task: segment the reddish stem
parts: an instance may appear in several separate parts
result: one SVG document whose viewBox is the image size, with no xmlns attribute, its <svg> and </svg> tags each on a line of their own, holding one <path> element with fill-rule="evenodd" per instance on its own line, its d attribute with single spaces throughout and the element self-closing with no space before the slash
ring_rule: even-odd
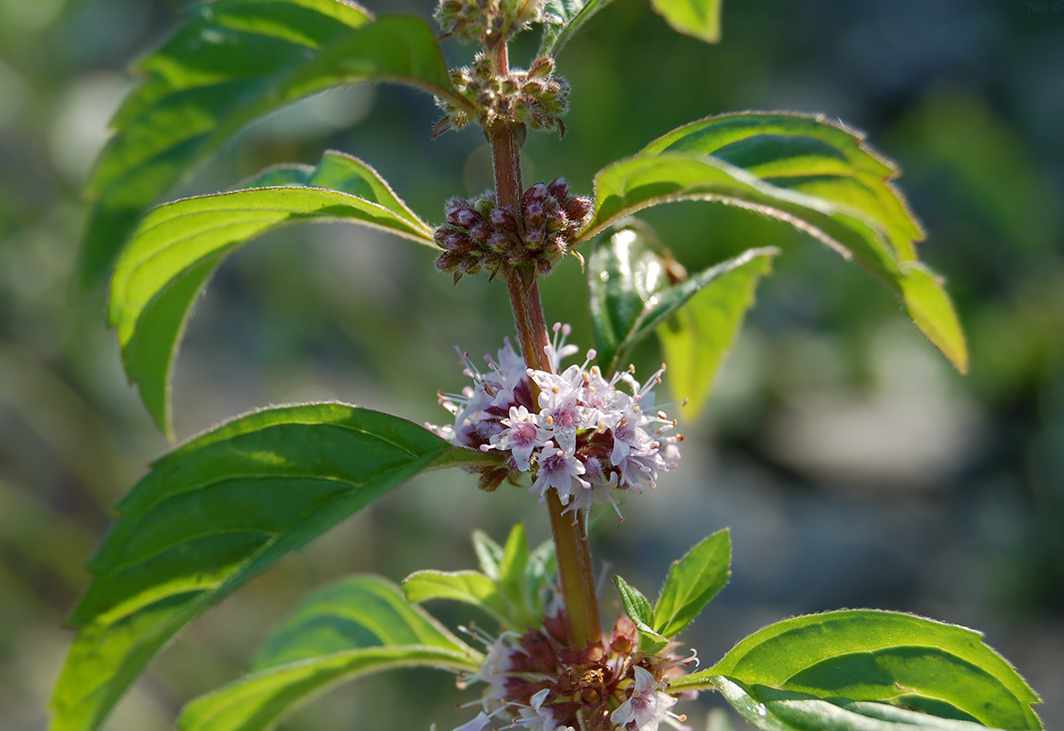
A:
<svg viewBox="0 0 1064 731">
<path fill-rule="evenodd" d="M 551 488 L 546 495 L 571 643 L 580 649 L 592 642 L 600 641 L 602 635 L 589 544 L 578 513 L 562 515 L 564 508 L 555 489 Z M 534 277 L 527 284 L 516 271 L 511 271 L 506 278 L 521 349 L 527 365 L 531 368 L 548 372 L 552 370 L 545 349 L 549 341 L 537 284 Z M 497 199 L 499 206 L 510 206 L 519 216 L 523 191 L 520 154 L 520 142 L 515 127 L 507 123 L 496 123 L 486 130 L 492 150 Z M 507 45 L 503 41 L 491 49 L 494 71 L 501 76 L 509 73 Z M 538 405 L 538 389 L 533 382 L 533 402 Z"/>
</svg>

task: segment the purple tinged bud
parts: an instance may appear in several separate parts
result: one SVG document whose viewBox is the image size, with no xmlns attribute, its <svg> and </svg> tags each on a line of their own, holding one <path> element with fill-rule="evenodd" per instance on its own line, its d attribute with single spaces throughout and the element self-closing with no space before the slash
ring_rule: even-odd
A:
<svg viewBox="0 0 1064 731">
<path fill-rule="evenodd" d="M 544 231 L 540 228 L 532 228 L 525 232 L 525 241 L 529 246 L 538 247 L 544 242 L 545 238 Z"/>
<path fill-rule="evenodd" d="M 557 178 L 546 187 L 551 196 L 558 200 L 560 202 L 569 197 L 569 190 L 567 182 L 562 178 Z"/>
<path fill-rule="evenodd" d="M 468 235 L 457 231 L 450 234 L 441 244 L 445 249 L 452 251 L 461 252 L 468 251 L 471 247 L 472 243 Z"/>
<path fill-rule="evenodd" d="M 527 190 L 523 197 L 523 203 L 527 205 L 533 202 L 541 202 L 547 198 L 547 187 L 542 183 L 536 183 Z"/>
<path fill-rule="evenodd" d="M 492 234 L 492 227 L 485 221 L 482 218 L 469 228 L 469 237 L 474 242 L 478 244 L 485 245 L 488 241 Z"/>
<path fill-rule="evenodd" d="M 490 218 L 491 222 L 496 228 L 501 229 L 507 232 L 516 232 L 517 228 L 517 224 L 514 216 L 509 207 L 503 207 L 501 208 L 495 208 L 491 213 Z"/>
<path fill-rule="evenodd" d="M 444 252 L 436 259 L 436 267 L 443 272 L 452 272 L 461 266 L 464 260 L 465 256 L 452 252 Z"/>
<path fill-rule="evenodd" d="M 478 213 L 467 206 L 457 212 L 455 216 L 456 220 L 453 225 L 457 225 L 469 229 L 477 223 L 483 221 L 483 217 Z"/>
<path fill-rule="evenodd" d="M 465 201 L 455 198 L 451 198 L 445 205 L 445 215 L 447 222 L 454 226 L 463 225 L 460 220 L 460 216 L 462 212 L 470 210 L 468 205 Z"/>
<path fill-rule="evenodd" d="M 564 204 L 564 209 L 568 217 L 575 222 L 582 222 L 592 212 L 592 203 L 589 198 L 581 196 L 573 196 Z"/>
<path fill-rule="evenodd" d="M 489 249 L 494 252 L 503 252 L 513 248 L 513 242 L 509 235 L 501 232 L 495 232 L 490 238 L 488 242 Z"/>
<path fill-rule="evenodd" d="M 567 226 L 568 220 L 564 212 L 560 210 L 554 210 L 547 219 L 546 224 L 547 230 L 552 233 L 557 233 L 563 231 Z"/>
<path fill-rule="evenodd" d="M 542 225 L 546 216 L 544 206 L 539 203 L 532 203 L 524 207 L 524 218 L 528 225 L 532 227 L 537 227 Z"/>
</svg>

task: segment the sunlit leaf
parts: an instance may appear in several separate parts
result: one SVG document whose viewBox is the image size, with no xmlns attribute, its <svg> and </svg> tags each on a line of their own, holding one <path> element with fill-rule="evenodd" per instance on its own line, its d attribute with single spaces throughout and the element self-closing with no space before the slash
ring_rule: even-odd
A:
<svg viewBox="0 0 1064 731">
<path fill-rule="evenodd" d="M 447 572 L 432 570 L 422 570 L 409 575 L 401 584 L 407 600 L 413 603 L 419 603 L 435 599 L 449 599 L 476 606 L 489 613 L 501 622 L 506 622 L 508 618 L 507 608 L 500 594 L 496 582 L 484 574 L 474 571 Z"/>
<path fill-rule="evenodd" d="M 767 271 L 771 257 L 779 252 L 775 249 L 757 249 L 688 277 L 643 224 L 635 220 L 595 247 L 588 264 L 591 313 L 598 361 L 606 373 L 611 373 L 624 366 L 632 348 L 650 332 L 672 334 L 667 345 L 686 346 L 691 339 L 701 335 L 701 320 L 707 318 L 711 306 L 720 326 L 731 326 L 732 330 L 715 332 L 693 352 L 666 353 L 669 372 L 670 389 L 680 400 L 705 393 L 752 300 L 752 278 Z M 713 290 L 696 312 L 675 318 L 705 288 Z M 674 384 L 672 358 L 675 354 L 679 378 Z M 697 414 L 700 402 L 692 409 Z"/>
<path fill-rule="evenodd" d="M 719 42 L 721 35 L 721 0 L 651 0 L 653 6 L 675 30 L 711 43 Z"/>
<path fill-rule="evenodd" d="M 88 731 L 99 727 L 119 698 L 153 658 L 188 622 L 280 558 L 297 549 L 419 472 L 452 465 L 483 463 L 488 455 L 456 448 L 419 425 L 385 414 L 336 403 L 278 407 L 241 416 L 193 439 L 154 463 L 150 472 L 115 507 L 118 518 L 88 566 L 97 577 L 72 614 L 69 622 L 79 629 L 51 701 L 56 712 L 51 731 Z"/>
<path fill-rule="evenodd" d="M 268 641 L 249 674 L 222 689 L 196 699 L 185 708 L 177 725 L 184 731 L 257 731 L 271 727 L 298 705 L 339 682 L 361 675 L 402 667 L 422 666 L 475 671 L 483 660 L 481 655 L 458 639 L 421 608 L 407 604 L 397 586 L 381 578 L 365 576 L 346 579 L 315 594 Z"/>
<path fill-rule="evenodd" d="M 672 688 L 713 688 L 715 676 L 724 676 L 749 688 L 758 686 L 825 699 L 883 702 L 943 717 L 975 721 L 991 727 L 1023 731 L 1043 729 L 1030 704 L 1039 702 L 1038 696 L 1002 657 L 983 643 L 981 635 L 969 629 L 901 613 L 870 610 L 845 610 L 797 617 L 768 626 L 738 643 L 713 668 L 678 679 Z"/>
<path fill-rule="evenodd" d="M 728 582 L 730 575 L 731 545 L 729 531 L 725 529 L 713 534 L 700 542 L 680 559 L 672 564 L 653 611 L 653 627 L 657 633 L 667 638 L 672 638 L 684 630 Z"/>
<path fill-rule="evenodd" d="M 177 185 L 195 166 L 252 121 L 287 104 L 332 87 L 368 81 L 391 81 L 420 87 L 462 108 L 470 104 L 452 88 L 448 69 L 430 25 L 414 16 L 390 16 L 374 21 L 368 11 L 345 0 L 220 0 L 191 6 L 189 20 L 163 47 L 139 63 L 136 70 L 145 80 L 125 102 L 111 122 L 116 132 L 101 156 L 87 190 L 92 206 L 80 256 L 79 277 L 83 287 L 101 282 L 145 210 Z"/>
<path fill-rule="evenodd" d="M 543 36 L 539 56 L 557 56 L 566 43 L 572 38 L 589 19 L 613 0 L 546 0 L 544 7 L 545 20 Z"/>
<path fill-rule="evenodd" d="M 761 278 L 771 273 L 772 259 L 779 253 L 777 249 L 752 249 L 699 275 L 708 282 L 683 307 L 655 328 L 655 332 L 661 344 L 664 359 L 668 366 L 666 382 L 676 401 L 688 400 L 682 412 L 684 417 L 692 421 L 701 413 L 709 398 L 718 372 L 726 355 L 734 344 L 747 312 L 754 304 L 756 288 Z"/>
<path fill-rule="evenodd" d="M 177 349 L 192 305 L 209 278 L 229 253 L 256 237 L 283 226 L 305 221 L 353 222 L 393 233 L 433 247 L 431 229 L 406 207 L 373 169 L 355 158 L 329 151 L 316 168 L 297 166 L 271 169 L 249 184 L 248 190 L 184 199 L 154 209 L 144 219 L 118 261 L 111 285 L 108 320 L 117 329 L 127 375 L 137 386 L 147 408 L 161 428 L 172 438 L 169 381 Z"/>
<path fill-rule="evenodd" d="M 916 260 L 913 244 L 924 235 L 891 182 L 898 172 L 893 166 L 865 145 L 862 135 L 818 117 L 776 113 L 741 113 L 710 118 L 682 127 L 652 143 L 641 153 L 608 166 L 596 176 L 596 217 L 579 238 L 586 241 L 620 219 L 646 207 L 681 200 L 709 200 L 742 207 L 784 220 L 867 268 L 901 297 L 916 324 L 962 373 L 967 367 L 967 351 L 960 325 L 940 281 Z"/>
<path fill-rule="evenodd" d="M 985 725 L 962 720 L 943 718 L 925 713 L 874 702 L 857 702 L 841 699 L 823 700 L 814 696 L 757 686 L 749 689 L 723 676 L 714 676 L 713 684 L 746 721 L 762 731 L 988 731 Z"/>
</svg>

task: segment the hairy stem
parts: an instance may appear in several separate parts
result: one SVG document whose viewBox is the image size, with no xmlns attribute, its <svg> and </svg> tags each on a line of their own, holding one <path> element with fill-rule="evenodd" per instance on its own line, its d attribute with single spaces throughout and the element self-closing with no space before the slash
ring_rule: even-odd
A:
<svg viewBox="0 0 1064 731">
<path fill-rule="evenodd" d="M 581 648 L 602 638 L 593 570 L 587 537 L 578 514 L 562 515 L 564 508 L 555 489 L 551 488 L 546 495 L 571 643 Z M 511 271 L 506 279 L 522 352 L 528 367 L 549 372 L 551 367 L 544 349 L 549 341 L 537 284 L 534 277 L 527 284 L 516 271 Z M 497 199 L 500 206 L 512 206 L 513 211 L 520 211 L 520 202 L 523 191 L 519 139 L 514 125 L 498 123 L 486 130 L 492 150 Z M 503 41 L 491 49 L 495 73 L 502 75 L 509 73 L 507 47 Z M 533 401 L 538 403 L 538 390 L 533 383 Z"/>
</svg>

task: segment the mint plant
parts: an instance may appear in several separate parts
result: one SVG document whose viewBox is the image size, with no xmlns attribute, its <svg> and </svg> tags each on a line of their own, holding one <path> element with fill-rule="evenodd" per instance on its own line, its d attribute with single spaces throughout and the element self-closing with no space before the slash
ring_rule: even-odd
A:
<svg viewBox="0 0 1064 731">
<path fill-rule="evenodd" d="M 680 127 L 598 172 L 589 197 L 561 179 L 525 183 L 519 150 L 531 132 L 563 134 L 569 92 L 557 55 L 609 0 L 440 0 L 435 30 L 421 17 L 373 14 L 347 0 L 217 0 L 192 7 L 187 24 L 138 67 L 145 79 L 114 117 L 115 132 L 88 185 L 93 201 L 78 272 L 84 287 L 110 276 L 108 321 L 117 331 L 125 368 L 157 425 L 172 437 L 169 378 L 191 305 L 226 255 L 265 232 L 296 222 L 323 220 L 356 223 L 393 233 L 432 250 L 436 267 L 456 280 L 482 273 L 508 289 L 516 331 L 486 363 L 461 355 L 470 386 L 439 398 L 452 420 L 436 427 L 336 402 L 271 407 L 233 419 L 173 449 L 117 504 L 115 524 L 88 565 L 97 577 L 70 617 L 78 631 L 53 697 L 53 731 L 95 730 L 147 665 L 189 622 L 263 570 L 417 474 L 456 466 L 474 474 L 481 490 L 525 488 L 531 509 L 548 511 L 553 540 L 533 550 L 520 523 L 501 545 L 479 531 L 472 536 L 480 570 L 416 572 L 399 584 L 372 575 L 347 578 L 314 594 L 269 638 L 245 677 L 187 704 L 177 724 L 187 731 L 249 731 L 272 728 L 294 707 L 336 683 L 362 674 L 418 665 L 457 671 L 459 688 L 478 687 L 464 731 L 525 727 L 553 731 L 656 731 L 662 723 L 683 729 L 682 700 L 716 690 L 751 724 L 763 730 L 1041 729 L 1034 693 L 1012 667 L 971 630 L 893 611 L 844 610 L 783 620 L 742 640 L 720 660 L 702 669 L 681 634 L 729 580 L 731 549 L 728 530 L 716 531 L 672 564 L 655 601 L 618 575 L 613 580 L 624 613 L 603 619 L 587 533 L 592 512 L 637 510 L 681 463 L 675 409 L 696 415 L 778 249 L 759 248 L 690 275 L 635 215 L 644 208 L 681 200 L 715 201 L 784 220 L 860 264 L 896 293 L 919 330 L 962 372 L 967 368 L 966 344 L 942 281 L 917 258 L 914 245 L 924 234 L 892 182 L 898 171 L 855 131 L 820 117 L 777 112 L 724 113 Z M 285 104 L 331 87 L 370 81 L 405 83 L 434 94 L 442 114 L 433 135 L 479 125 L 492 149 L 495 190 L 447 202 L 437 227 L 415 214 L 368 164 L 341 152 L 327 152 L 316 166 L 296 164 L 270 168 L 236 190 L 150 207 L 246 124 Z M 537 281 L 570 256 L 587 271 L 595 347 L 585 352 L 567 342 L 569 327 L 545 323 Z M 651 0 L 678 31 L 713 42 L 719 38 L 719 1 Z M 448 629 L 420 605 L 441 598 L 471 605 L 498 626 Z M 669 365 L 638 377 L 627 363 L 635 344 L 654 333 Z M 530 29 L 542 33 L 539 51 L 524 70 L 510 65 L 509 41 Z M 471 66 L 449 69 L 437 39 L 441 34 L 478 46 Z M 657 387 L 666 382 L 676 402 L 659 405 Z"/>
</svg>

